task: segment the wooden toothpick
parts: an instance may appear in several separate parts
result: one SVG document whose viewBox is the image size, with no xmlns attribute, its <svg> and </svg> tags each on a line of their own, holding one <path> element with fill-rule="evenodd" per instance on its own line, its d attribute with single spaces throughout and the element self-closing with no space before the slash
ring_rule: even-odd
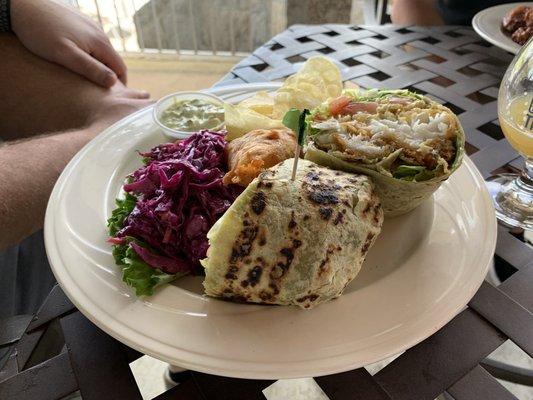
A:
<svg viewBox="0 0 533 400">
<path fill-rule="evenodd" d="M 301 146 L 300 146 L 297 141 L 295 151 L 295 156 L 293 166 L 292 175 L 291 180 L 294 181 L 296 176 L 297 168 L 298 163 L 301 150 Z"/>
<path fill-rule="evenodd" d="M 306 120 L 305 122 L 306 117 L 309 113 L 309 109 L 304 109 L 299 115 L 298 121 L 297 132 L 295 129 L 295 133 L 297 133 L 297 137 L 293 167 L 291 180 L 294 181 L 296 176 L 298 162 L 300 156 L 301 150 L 305 142 L 305 136 Z"/>
</svg>

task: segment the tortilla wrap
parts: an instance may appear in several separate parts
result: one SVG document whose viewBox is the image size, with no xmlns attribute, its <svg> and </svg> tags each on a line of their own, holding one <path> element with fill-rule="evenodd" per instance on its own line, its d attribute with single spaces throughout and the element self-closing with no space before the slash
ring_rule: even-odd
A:
<svg viewBox="0 0 533 400">
<path fill-rule="evenodd" d="M 385 91 L 390 96 L 412 96 L 429 104 L 431 108 L 448 114 L 454 123 L 456 136 L 454 140 L 455 154 L 453 162 L 434 169 L 439 172 L 433 178 L 419 181 L 413 180 L 406 180 L 393 177 L 390 171 L 390 165 L 398 156 L 399 150 L 378 162 L 351 160 L 338 151 L 326 150 L 319 149 L 315 141 L 316 136 L 309 135 L 305 158 L 318 164 L 339 170 L 367 175 L 372 178 L 378 195 L 381 201 L 386 217 L 394 217 L 408 212 L 415 208 L 436 191 L 439 187 L 460 165 L 464 156 L 465 134 L 456 116 L 447 108 L 421 95 L 415 95 L 406 91 Z"/>
<path fill-rule="evenodd" d="M 342 172 L 319 166 L 307 160 L 300 160 L 295 181 L 290 179 L 294 159 L 289 159 L 263 172 L 253 181 L 209 231 L 208 236 L 210 245 L 206 259 L 202 260 L 206 275 L 204 286 L 207 295 L 243 302 L 288 305 L 310 308 L 341 295 L 345 287 L 358 274 L 367 252 L 380 232 L 383 219 L 383 213 L 371 181 L 367 176 Z"/>
</svg>

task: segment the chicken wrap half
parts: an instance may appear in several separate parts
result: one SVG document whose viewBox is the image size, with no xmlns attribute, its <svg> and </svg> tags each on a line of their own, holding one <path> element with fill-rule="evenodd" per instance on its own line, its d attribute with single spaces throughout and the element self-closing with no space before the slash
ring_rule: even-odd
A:
<svg viewBox="0 0 533 400">
<path fill-rule="evenodd" d="M 308 145 L 305 158 L 318 164 L 341 170 L 366 174 L 372 177 L 386 216 L 397 216 L 412 210 L 433 193 L 460 165 L 464 154 L 465 135 L 457 117 L 450 109 L 424 96 L 405 90 L 373 90 L 368 91 L 348 90 L 340 97 L 330 100 L 313 110 L 308 118 Z"/>
</svg>

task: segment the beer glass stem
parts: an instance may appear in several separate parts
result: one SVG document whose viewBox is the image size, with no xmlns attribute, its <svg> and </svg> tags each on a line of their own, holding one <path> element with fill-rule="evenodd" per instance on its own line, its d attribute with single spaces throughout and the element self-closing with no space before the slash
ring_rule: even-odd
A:
<svg viewBox="0 0 533 400">
<path fill-rule="evenodd" d="M 519 175 L 506 173 L 490 177 L 487 181 L 487 186 L 493 200 L 497 217 L 503 222 L 511 226 L 523 228 L 529 230 L 533 230 L 533 158 L 524 156 L 525 166 Z"/>
<path fill-rule="evenodd" d="M 523 190 L 526 190 L 533 193 L 533 158 L 528 157 L 524 157 L 525 162 L 525 166 L 521 172 L 519 180 L 520 180 L 520 185 L 522 189 L 523 186 Z"/>
</svg>

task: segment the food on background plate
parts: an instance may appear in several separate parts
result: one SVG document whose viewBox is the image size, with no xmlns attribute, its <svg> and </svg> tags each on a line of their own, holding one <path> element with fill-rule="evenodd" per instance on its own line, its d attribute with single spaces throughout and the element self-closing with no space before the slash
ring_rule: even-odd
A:
<svg viewBox="0 0 533 400">
<path fill-rule="evenodd" d="M 221 182 L 225 173 L 224 152 L 226 145 L 223 132 L 201 131 L 182 141 L 160 145 L 145 153 L 141 153 L 145 165 L 129 175 L 123 188 L 126 193 L 124 199 L 117 199 L 117 206 L 108 222 L 110 241 L 113 245 L 113 253 L 116 263 L 122 267 L 124 282 L 135 289 L 137 295 L 151 295 L 155 287 L 189 273 L 201 273 L 199 260 L 205 257 L 208 243 L 206 234 L 216 221 L 229 207 L 242 189 L 234 185 L 226 186 Z"/>
<path fill-rule="evenodd" d="M 533 8 L 528 6 L 520 5 L 510 10 L 504 17 L 502 21 L 502 27 L 504 31 L 510 34 L 513 41 L 521 45 L 525 44 L 533 34 Z"/>
<path fill-rule="evenodd" d="M 236 105 L 225 104 L 225 114 L 226 128 L 228 132 L 227 140 L 232 140 L 245 134 L 255 129 L 265 129 L 284 128 L 281 119 L 290 108 L 309 109 L 316 107 L 331 97 L 336 97 L 340 95 L 343 87 L 340 71 L 334 63 L 325 57 L 313 57 L 306 61 L 298 72 L 286 79 L 281 87 L 272 94 L 262 91 Z"/>
<path fill-rule="evenodd" d="M 305 158 L 322 165 L 341 170 L 367 174 L 373 179 L 378 194 L 381 199 L 386 216 L 400 215 L 413 209 L 434 192 L 459 166 L 463 157 L 465 136 L 457 118 L 451 110 L 425 97 L 406 90 L 374 90 L 365 91 L 348 90 L 340 97 L 331 99 L 312 111 L 308 119 L 308 146 Z"/>
<path fill-rule="evenodd" d="M 224 184 L 237 184 L 243 186 L 247 186 L 260 172 L 277 164 L 282 161 L 294 156 L 294 150 L 296 141 L 293 133 L 287 129 L 256 129 L 230 142 L 226 147 L 227 162 L 229 170 L 224 177 Z"/>
<path fill-rule="evenodd" d="M 300 160 L 295 181 L 291 180 L 293 160 L 289 159 L 261 173 L 245 190 L 208 232 L 209 244 L 207 258 L 201 261 L 206 275 L 204 286 L 206 294 L 236 301 L 297 306 L 310 308 L 341 295 L 346 286 L 358 274 L 367 252 L 380 232 L 383 219 L 383 213 L 371 181 L 367 176 L 331 170 L 306 160 Z"/>
</svg>

